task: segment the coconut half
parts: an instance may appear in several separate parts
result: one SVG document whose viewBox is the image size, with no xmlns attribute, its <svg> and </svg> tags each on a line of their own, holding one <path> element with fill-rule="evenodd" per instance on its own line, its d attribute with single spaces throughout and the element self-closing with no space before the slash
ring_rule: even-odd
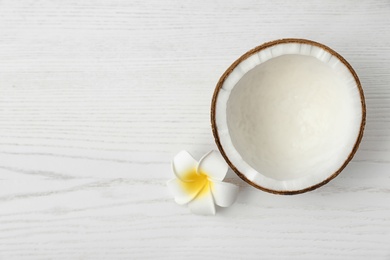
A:
<svg viewBox="0 0 390 260">
<path fill-rule="evenodd" d="M 346 60 L 330 48 L 319 43 L 303 39 L 283 39 L 263 44 L 249 51 L 232 64 L 222 76 L 217 84 L 212 101 L 211 118 L 213 132 L 217 146 L 230 167 L 244 180 L 255 187 L 268 192 L 280 194 L 297 194 L 312 190 L 328 182 L 339 174 L 352 158 L 357 150 L 363 134 L 366 113 L 364 95 L 358 76 Z"/>
</svg>

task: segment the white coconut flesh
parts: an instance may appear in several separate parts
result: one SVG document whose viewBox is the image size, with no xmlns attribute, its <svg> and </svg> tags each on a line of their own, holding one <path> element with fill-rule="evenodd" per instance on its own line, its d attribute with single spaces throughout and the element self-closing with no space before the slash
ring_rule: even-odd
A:
<svg viewBox="0 0 390 260">
<path fill-rule="evenodd" d="M 240 63 L 225 80 L 218 94 L 215 109 L 215 121 L 220 143 L 226 155 L 235 168 L 251 182 L 266 189 L 277 191 L 298 191 L 315 185 L 327 179 L 340 169 L 350 155 L 358 138 L 362 121 L 362 112 L 361 98 L 356 81 L 349 69 L 335 56 L 321 48 L 307 44 L 284 43 L 261 50 Z"/>
</svg>

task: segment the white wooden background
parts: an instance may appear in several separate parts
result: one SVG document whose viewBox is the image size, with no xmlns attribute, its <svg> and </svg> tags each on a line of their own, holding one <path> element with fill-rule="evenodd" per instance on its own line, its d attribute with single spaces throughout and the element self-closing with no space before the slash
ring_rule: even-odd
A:
<svg viewBox="0 0 390 260">
<path fill-rule="evenodd" d="M 390 259 L 390 4 L 388 0 L 368 1 L 344 0 L 326 1 L 254 1 L 203 1 L 47 0 L 0 0 L 0 259 L 283 259 Z M 337 50 L 353 65 L 361 79 L 365 91 L 368 111 L 367 126 L 361 147 L 353 161 L 340 176 L 324 187 L 304 195 L 286 196 L 267 194 L 249 186 L 232 173 L 228 175 L 228 181 L 238 184 L 241 189 L 237 202 L 231 208 L 219 209 L 215 217 L 192 216 L 187 208 L 175 205 L 164 183 L 172 177 L 169 160 L 181 149 L 189 149 L 197 158 L 212 149 L 216 149 L 210 128 L 209 109 L 212 92 L 219 77 L 234 60 L 249 49 L 264 42 L 285 37 L 300 37 L 319 41 Z"/>
</svg>

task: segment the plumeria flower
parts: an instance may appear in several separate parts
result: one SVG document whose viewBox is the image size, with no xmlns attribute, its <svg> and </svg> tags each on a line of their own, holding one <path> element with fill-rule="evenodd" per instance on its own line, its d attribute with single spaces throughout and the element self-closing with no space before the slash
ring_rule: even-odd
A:
<svg viewBox="0 0 390 260">
<path fill-rule="evenodd" d="M 238 186 L 228 183 L 222 181 L 226 175 L 228 167 L 220 154 L 215 151 L 211 151 L 200 159 L 199 163 L 186 151 L 180 151 L 174 158 L 172 162 L 172 168 L 176 178 L 167 182 L 168 187 L 173 195 L 176 202 L 181 205 L 188 204 L 189 209 L 195 214 L 204 215 L 214 215 L 216 211 L 215 204 L 222 207 L 228 207 L 234 203 L 238 193 Z"/>
</svg>

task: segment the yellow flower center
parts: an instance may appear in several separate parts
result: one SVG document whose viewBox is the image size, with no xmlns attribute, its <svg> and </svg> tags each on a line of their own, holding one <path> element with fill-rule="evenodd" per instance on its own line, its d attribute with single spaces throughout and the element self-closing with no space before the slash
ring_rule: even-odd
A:
<svg viewBox="0 0 390 260">
<path fill-rule="evenodd" d="M 182 188 L 189 194 L 194 194 L 198 193 L 196 197 L 201 197 L 207 194 L 209 191 L 211 187 L 212 183 L 208 179 L 207 174 L 201 173 L 197 174 L 196 168 L 194 168 L 186 173 L 183 177 L 186 180 L 191 180 L 188 182 L 181 182 Z"/>
</svg>

